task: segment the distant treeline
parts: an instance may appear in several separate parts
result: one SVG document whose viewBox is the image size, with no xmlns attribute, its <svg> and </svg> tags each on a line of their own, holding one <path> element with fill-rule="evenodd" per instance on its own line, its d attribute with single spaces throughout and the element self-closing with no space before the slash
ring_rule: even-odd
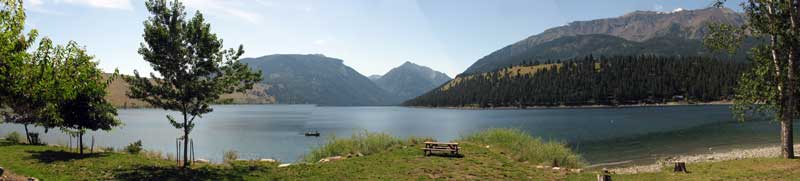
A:
<svg viewBox="0 0 800 181">
<path fill-rule="evenodd" d="M 501 107 L 607 105 L 661 103 L 675 101 L 690 101 L 703 102 L 723 100 L 730 100 L 741 74 L 749 65 L 740 61 L 726 61 L 701 57 L 666 57 L 644 55 L 640 56 L 621 56 L 597 57 L 589 56 L 561 61 L 532 61 L 492 72 L 467 75 L 461 75 L 452 81 L 423 95 L 403 103 L 408 106 L 449 107 Z"/>
</svg>

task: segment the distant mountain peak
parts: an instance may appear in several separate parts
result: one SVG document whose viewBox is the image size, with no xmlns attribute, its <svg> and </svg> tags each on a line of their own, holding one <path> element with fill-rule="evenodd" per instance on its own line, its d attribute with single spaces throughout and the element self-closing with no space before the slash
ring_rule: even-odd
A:
<svg viewBox="0 0 800 181">
<path fill-rule="evenodd" d="M 413 98 L 433 89 L 452 79 L 445 74 L 434 70 L 428 67 L 420 65 L 407 61 L 398 67 L 392 69 L 384 75 L 377 79 L 373 80 L 378 86 L 385 90 L 398 96 L 403 99 L 408 99 Z"/>
<path fill-rule="evenodd" d="M 368 76 L 369 79 L 373 81 L 380 79 L 382 76 L 382 75 L 375 74 L 373 75 Z"/>
</svg>

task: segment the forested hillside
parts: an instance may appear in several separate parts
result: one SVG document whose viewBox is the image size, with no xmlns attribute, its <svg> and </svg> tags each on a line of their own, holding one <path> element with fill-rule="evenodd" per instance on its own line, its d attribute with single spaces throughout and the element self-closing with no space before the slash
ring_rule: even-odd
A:
<svg viewBox="0 0 800 181">
<path fill-rule="evenodd" d="M 744 22 L 743 14 L 724 8 L 707 8 L 694 10 L 684 10 L 671 12 L 637 11 L 618 17 L 573 22 L 566 25 L 552 28 L 509 45 L 481 58 L 468 68 L 464 73 L 489 72 L 534 59 L 538 60 L 555 59 L 571 59 L 591 55 L 622 56 L 652 54 L 663 56 L 716 56 L 720 55 L 706 50 L 702 45 L 702 39 L 708 30 L 707 26 L 711 23 L 722 23 L 739 25 Z M 744 49 L 740 49 L 733 58 L 744 60 L 745 56 Z M 748 40 L 742 48 L 749 48 L 752 40 Z"/>
<path fill-rule="evenodd" d="M 730 99 L 741 73 L 749 66 L 745 63 L 738 61 L 719 60 L 710 58 L 698 57 L 658 56 L 649 55 L 645 56 L 623 56 L 597 57 L 589 56 L 561 61 L 527 62 L 492 72 L 461 75 L 450 82 L 428 93 L 403 103 L 408 106 L 453 107 L 512 107 L 545 106 L 610 105 L 654 103 L 662 103 L 674 101 L 693 101 L 704 102 Z"/>
</svg>

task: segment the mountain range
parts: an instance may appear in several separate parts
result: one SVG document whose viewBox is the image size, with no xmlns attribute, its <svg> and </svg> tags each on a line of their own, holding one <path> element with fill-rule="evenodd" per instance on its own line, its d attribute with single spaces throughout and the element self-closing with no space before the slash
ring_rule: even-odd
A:
<svg viewBox="0 0 800 181">
<path fill-rule="evenodd" d="M 468 79 L 461 78 L 474 74 L 496 72 L 517 65 L 531 65 L 535 62 L 558 60 L 572 60 L 590 55 L 595 56 L 617 56 L 650 55 L 674 57 L 684 57 L 693 56 L 743 60 L 745 56 L 743 49 L 747 48 L 747 42 L 757 42 L 753 39 L 746 40 L 745 45 L 735 56 L 729 56 L 707 50 L 703 45 L 702 38 L 708 31 L 708 25 L 712 23 L 723 23 L 741 25 L 744 21 L 744 16 L 729 9 L 721 8 L 708 8 L 695 10 L 682 10 L 670 12 L 636 11 L 619 17 L 573 22 L 566 25 L 552 28 L 526 38 L 499 49 L 479 59 L 455 79 L 426 67 L 407 62 L 383 75 L 365 76 L 344 64 L 343 60 L 329 57 L 319 54 L 283 54 L 269 55 L 256 58 L 246 58 L 239 60 L 254 69 L 262 71 L 264 80 L 253 90 L 245 94 L 235 95 L 227 95 L 228 102 L 243 103 L 316 104 L 326 106 L 357 106 L 396 105 L 430 91 L 446 91 L 438 87 L 444 85 L 454 86 Z M 122 92 L 124 84 L 115 88 L 110 95 L 117 95 L 120 103 L 126 105 L 139 103 L 125 99 Z"/>
<path fill-rule="evenodd" d="M 536 106 L 548 106 L 594 104 L 618 104 L 671 101 L 673 96 L 685 97 L 689 101 L 726 100 L 734 86 L 739 72 L 747 67 L 745 51 L 760 41 L 756 38 L 746 38 L 743 46 L 732 55 L 708 50 L 703 43 L 703 38 L 709 31 L 709 26 L 718 23 L 740 25 L 744 24 L 744 16 L 729 9 L 721 8 L 707 8 L 695 10 L 678 10 L 670 12 L 636 11 L 619 17 L 575 22 L 546 30 L 504 47 L 481 58 L 451 81 L 418 97 L 405 102 L 409 106 Z M 701 80 L 711 80 L 715 81 L 697 84 Z M 616 86 L 608 86 L 619 82 L 627 82 Z M 688 71 L 703 67 L 701 71 Z M 659 80 L 675 80 L 664 82 L 656 82 Z M 665 89 L 673 92 L 663 93 Z M 656 96 L 657 91 L 664 94 Z M 584 71 L 577 71 L 579 66 Z"/>
<path fill-rule="evenodd" d="M 374 84 L 370 80 L 353 69 L 343 64 L 342 60 L 318 54 L 301 55 L 295 54 L 278 54 L 252 58 L 241 59 L 240 62 L 247 64 L 251 69 L 263 71 L 263 84 L 271 85 L 267 92 L 272 96 L 276 97 L 277 102 L 283 104 L 314 104 L 326 106 L 353 106 L 376 105 L 387 105 L 399 102 L 397 98 Z"/>
<path fill-rule="evenodd" d="M 264 80 L 261 84 L 268 85 L 266 93 L 274 98 L 277 103 L 284 104 L 314 104 L 326 106 L 361 106 L 396 105 L 406 100 L 420 95 L 450 80 L 446 75 L 426 67 L 407 62 L 399 67 L 393 69 L 383 76 L 373 75 L 368 78 L 343 63 L 343 60 L 329 57 L 319 54 L 302 55 L 298 54 L 278 54 L 254 58 L 247 58 L 239 60 L 255 70 L 262 71 Z"/>
<path fill-rule="evenodd" d="M 563 26 L 548 29 L 541 33 L 534 35 L 502 48 L 478 60 L 463 73 L 468 74 L 493 71 L 514 65 L 522 64 L 526 61 L 568 59 L 589 55 L 629 55 L 648 54 L 668 56 L 724 56 L 705 49 L 701 40 L 708 30 L 709 23 L 722 23 L 740 25 L 744 22 L 744 16 L 729 9 L 723 8 L 708 8 L 695 10 L 678 10 L 671 12 L 637 11 L 618 17 L 585 21 L 576 21 Z M 745 54 L 741 51 L 733 58 L 744 59 Z"/>
</svg>

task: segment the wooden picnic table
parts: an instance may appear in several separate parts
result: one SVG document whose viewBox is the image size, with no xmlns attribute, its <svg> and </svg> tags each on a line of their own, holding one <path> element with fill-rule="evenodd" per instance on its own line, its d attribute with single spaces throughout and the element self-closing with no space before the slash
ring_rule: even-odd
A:
<svg viewBox="0 0 800 181">
<path fill-rule="evenodd" d="M 431 153 L 436 152 L 443 152 L 447 153 L 448 152 L 454 155 L 458 155 L 459 153 L 459 148 L 458 143 L 440 142 L 424 142 L 426 147 L 422 148 L 422 149 L 425 156 L 429 156 Z"/>
</svg>

